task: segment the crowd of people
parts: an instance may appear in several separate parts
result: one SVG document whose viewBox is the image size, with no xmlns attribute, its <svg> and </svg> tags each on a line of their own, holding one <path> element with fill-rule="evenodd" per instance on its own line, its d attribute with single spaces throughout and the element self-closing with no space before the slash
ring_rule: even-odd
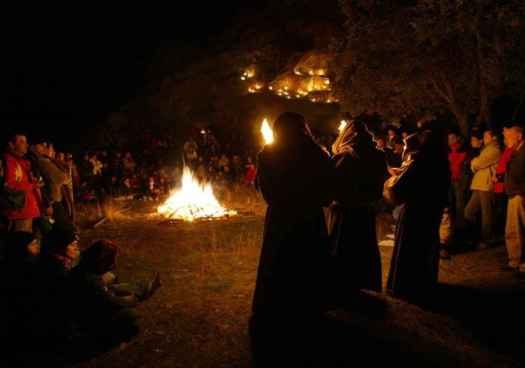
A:
<svg viewBox="0 0 525 368">
<path fill-rule="evenodd" d="M 158 273 L 149 280 L 134 285 L 119 281 L 114 272 L 118 253 L 118 246 L 110 240 L 97 241 L 80 252 L 78 220 L 75 212 L 76 202 L 94 201 L 98 203 L 106 197 L 116 195 L 121 189 L 120 185 L 126 182 L 126 176 L 134 175 L 136 167 L 130 154 L 126 154 L 119 163 L 105 159 L 104 152 L 88 154 L 82 163 L 75 164 L 72 155 L 55 152 L 54 145 L 43 139 L 33 139 L 30 146 L 26 135 L 19 133 L 11 136 L 1 157 L 0 164 L 0 266 L 1 277 L 0 291 L 8 302 L 8 326 L 3 331 L 16 352 L 20 346 L 46 349 L 53 344 L 75 341 L 87 342 L 102 348 L 129 338 L 138 331 L 133 307 L 153 294 L 161 284 Z"/>
<path fill-rule="evenodd" d="M 114 199 L 161 200 L 182 182 L 183 166 L 188 166 L 199 181 L 212 182 L 218 194 L 232 186 L 255 187 L 256 168 L 252 159 L 223 150 L 210 130 L 202 130 L 195 136 L 191 136 L 183 146 L 183 156 L 180 162 L 164 162 L 171 152 L 170 147 L 159 140 L 141 148 L 140 160 L 136 160 L 131 152 L 104 150 L 86 152 L 80 161 L 75 161 L 72 154 L 56 151 L 52 143 L 44 138 L 33 137 L 30 142 L 25 134 L 19 133 L 11 135 L 0 161 L 0 259 L 2 274 L 2 292 L 8 296 L 10 312 L 8 333 L 23 336 L 69 338 L 81 330 L 84 335 L 96 336 L 100 335 L 125 337 L 137 329 L 131 308 L 149 297 L 161 283 L 158 275 L 139 286 L 118 282 L 114 272 L 119 247 L 109 240 L 97 242 L 80 252 L 77 207 L 83 205 L 97 209 L 96 219 L 103 217 L 105 204 Z M 114 327 L 109 334 L 108 327 L 112 322 Z"/>
<path fill-rule="evenodd" d="M 371 134 L 364 123 L 356 120 L 349 122 L 329 150 L 317 144 L 303 116 L 295 113 L 284 113 L 274 123 L 275 143 L 264 147 L 258 158 L 258 184 L 268 205 L 250 325 L 254 357 L 257 366 L 275 366 L 288 356 L 290 364 L 297 364 L 296 360 L 308 346 L 308 331 L 330 306 L 352 303 L 363 290 L 383 291 L 381 264 L 375 225 L 378 203 L 384 202 L 395 212 L 396 222 L 394 246 L 387 283 L 387 294 L 419 304 L 430 301 L 437 286 L 440 256 L 447 259 L 451 248 L 462 240 L 484 248 L 496 244 L 498 233 L 504 234 L 509 262 L 501 267 L 523 274 L 525 267 L 523 256 L 525 175 L 523 137 L 523 126 L 511 122 L 503 131 L 503 149 L 494 130 L 473 131 L 469 148 L 459 134 L 448 131 L 444 122 L 433 120 L 422 123 L 415 132 L 406 132 L 403 139 L 391 126 L 386 136 Z M 501 216 L 507 222 L 503 229 L 498 229 L 498 220 Z"/>
<path fill-rule="evenodd" d="M 212 182 L 217 188 L 223 188 L 234 185 L 255 186 L 256 170 L 255 163 L 249 155 L 242 155 L 238 153 L 231 153 L 226 150 L 222 150 L 217 140 L 211 131 L 203 129 L 200 132 L 198 139 L 191 137 L 184 144 L 184 163 L 193 170 L 198 180 L 202 182 Z"/>
<path fill-rule="evenodd" d="M 86 153 L 79 163 L 69 154 L 56 152 L 53 144 L 44 139 L 33 139 L 30 146 L 25 134 L 12 134 L 0 161 L 0 188 L 2 288 L 13 308 L 8 331 L 17 331 L 19 338 L 26 336 L 73 336 L 80 332 L 92 336 L 107 335 L 107 324 L 115 323 L 114 332 L 132 334 L 136 327 L 131 308 L 149 297 L 161 285 L 158 275 L 141 286 L 120 283 L 114 273 L 118 247 L 109 240 L 98 241 L 80 252 L 76 210 L 76 203 L 102 203 L 108 198 L 159 199 L 180 183 L 183 165 L 189 167 L 199 181 L 213 183 L 215 188 L 241 186 L 259 189 L 268 205 L 253 306 L 252 337 L 255 341 L 267 338 L 267 331 L 283 323 L 275 315 L 283 315 L 287 323 L 298 327 L 302 316 L 316 314 L 328 303 L 346 300 L 362 289 L 382 291 L 382 271 L 376 231 L 377 211 L 391 210 L 396 221 L 393 255 L 386 290 L 393 296 L 413 301 L 426 299 L 437 284 L 439 259 L 446 259 L 466 245 L 483 249 L 505 242 L 509 261 L 501 268 L 525 275 L 523 248 L 525 228 L 525 149 L 523 145 L 523 126 L 513 123 L 503 129 L 501 137 L 492 129 L 474 130 L 468 138 L 447 129 L 443 122 L 431 121 L 412 131 L 401 131 L 391 126 L 383 132 L 370 132 L 365 123 L 351 120 L 330 146 L 319 145 L 301 114 L 283 113 L 274 124 L 275 143 L 264 146 L 257 159 L 257 168 L 251 156 L 223 150 L 212 132 L 204 129 L 188 139 L 183 146 L 182 162 L 173 166 L 163 163 L 162 152 L 168 148 L 160 144 L 137 162 L 130 152 L 99 151 Z"/>
</svg>

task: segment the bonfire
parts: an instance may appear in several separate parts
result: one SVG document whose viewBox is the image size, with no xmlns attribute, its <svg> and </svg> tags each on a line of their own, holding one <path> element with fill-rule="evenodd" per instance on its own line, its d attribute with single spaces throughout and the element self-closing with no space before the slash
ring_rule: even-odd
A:
<svg viewBox="0 0 525 368">
<path fill-rule="evenodd" d="M 190 169 L 185 167 L 183 171 L 182 186 L 179 190 L 173 192 L 163 205 L 158 207 L 157 212 L 167 218 L 175 220 L 182 220 L 191 222 L 200 219 L 215 219 L 228 217 L 236 215 L 237 211 L 224 209 L 214 195 L 212 187 L 210 183 L 201 184 L 193 176 Z"/>
</svg>

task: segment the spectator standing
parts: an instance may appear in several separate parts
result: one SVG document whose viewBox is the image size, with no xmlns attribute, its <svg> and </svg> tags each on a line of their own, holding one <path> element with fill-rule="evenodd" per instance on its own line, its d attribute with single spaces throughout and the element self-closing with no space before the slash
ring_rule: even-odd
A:
<svg viewBox="0 0 525 368">
<path fill-rule="evenodd" d="M 122 161 L 122 166 L 124 173 L 124 175 L 133 175 L 135 171 L 136 167 L 136 164 L 130 152 L 127 152 L 124 156 L 124 157 Z"/>
<path fill-rule="evenodd" d="M 44 185 L 41 183 L 37 183 L 32 173 L 32 167 L 30 162 L 24 158 L 28 150 L 28 144 L 26 136 L 22 134 L 15 134 L 10 140 L 4 158 L 5 166 L 3 195 L 12 199 L 10 202 L 12 206 L 3 209 L 4 215 L 9 222 L 9 229 L 12 231 L 20 231 L 33 232 L 33 220 L 40 217 L 40 188 Z"/>
<path fill-rule="evenodd" d="M 466 204 L 466 198 L 468 189 L 469 179 L 468 169 L 466 165 L 468 160 L 467 153 L 463 144 L 462 138 L 457 133 L 449 133 L 448 138 L 449 153 L 448 156 L 451 174 L 451 187 L 450 191 L 452 222 L 453 220 L 452 233 L 465 227 L 464 213 Z"/>
<path fill-rule="evenodd" d="M 245 174 L 244 179 L 244 185 L 252 187 L 254 187 L 255 184 L 256 174 L 257 173 L 256 168 L 252 161 L 251 157 L 248 157 L 247 161 Z"/>
<path fill-rule="evenodd" d="M 471 186 L 472 194 L 470 199 L 465 208 L 465 219 L 471 230 L 476 222 L 477 215 L 481 213 L 481 236 L 478 246 L 480 249 L 487 248 L 494 240 L 494 226 L 495 204 L 495 198 L 493 190 L 494 185 L 493 180 L 498 162 L 501 156 L 501 151 L 494 133 L 490 130 L 486 130 L 483 135 L 483 139 L 484 145 L 479 156 L 475 157 L 471 162 L 471 169 L 474 174 Z"/>
<path fill-rule="evenodd" d="M 387 141 L 386 143 L 388 148 L 393 149 L 394 149 L 394 143 L 399 140 L 399 138 L 396 129 L 392 126 L 390 126 L 387 130 Z"/>
<path fill-rule="evenodd" d="M 507 210 L 507 216 L 505 232 L 505 240 L 509 260 L 506 269 L 515 270 L 519 271 L 521 275 L 525 275 L 525 268 L 523 250 L 523 246 L 525 231 L 525 149 L 523 139 L 523 127 L 516 124 L 505 132 L 505 134 L 508 146 L 514 148 L 514 152 L 508 162 L 504 180 L 506 192 L 509 198 Z"/>
<path fill-rule="evenodd" d="M 52 145 L 46 143 L 40 140 L 32 147 L 31 152 L 35 158 L 35 162 L 38 164 L 39 170 L 43 176 L 45 184 L 44 188 L 45 208 L 52 208 L 53 217 L 56 222 L 62 224 L 66 222 L 72 222 L 72 206 L 70 202 L 70 197 L 65 198 L 65 187 L 71 184 L 71 178 L 64 166 L 52 158 L 55 153 Z"/>
<path fill-rule="evenodd" d="M 496 204 L 496 231 L 498 235 L 504 233 L 505 223 L 507 208 L 507 203 L 508 199 L 505 190 L 505 185 L 504 181 L 508 163 L 514 152 L 515 147 L 509 145 L 507 136 L 509 129 L 505 127 L 503 132 L 505 149 L 497 165 L 495 175 L 493 178 L 494 184 L 494 189 Z"/>
</svg>

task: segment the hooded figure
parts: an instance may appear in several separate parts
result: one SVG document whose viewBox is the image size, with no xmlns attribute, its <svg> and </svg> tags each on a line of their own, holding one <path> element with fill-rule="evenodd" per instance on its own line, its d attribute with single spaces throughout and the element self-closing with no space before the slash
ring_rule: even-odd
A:
<svg viewBox="0 0 525 368">
<path fill-rule="evenodd" d="M 335 256 L 335 274 L 334 284 L 337 288 L 336 294 L 344 297 L 349 291 L 356 291 L 360 289 L 368 289 L 381 292 L 382 285 L 381 260 L 376 236 L 375 205 L 382 197 L 383 184 L 387 174 L 387 167 L 385 161 L 384 153 L 376 148 L 371 136 L 362 123 L 351 121 L 339 135 L 332 148 L 334 155 L 333 160 L 335 164 L 335 176 L 333 184 L 333 190 L 334 201 L 329 210 L 329 223 L 332 251 Z"/>
<path fill-rule="evenodd" d="M 318 314 L 324 300 L 322 292 L 325 288 L 326 262 L 328 257 L 326 224 L 324 219 L 323 208 L 329 201 L 332 170 L 330 158 L 313 140 L 307 124 L 301 115 L 288 112 L 279 116 L 274 125 L 275 142 L 265 146 L 258 156 L 257 184 L 268 206 L 265 220 L 262 249 L 259 264 L 253 303 L 253 314 L 250 327 L 254 352 L 254 359 L 258 364 L 272 366 L 272 361 L 261 362 L 261 359 L 277 359 L 280 353 L 295 355 L 290 349 L 290 343 L 301 335 L 299 331 L 301 326 L 307 326 Z M 271 349 L 264 352 L 260 349 Z M 278 353 L 279 348 L 285 349 Z"/>
<path fill-rule="evenodd" d="M 395 243 L 388 280 L 388 289 L 392 295 L 413 301 L 423 301 L 437 284 L 439 257 L 439 229 L 444 209 L 448 199 L 448 189 L 450 185 L 450 172 L 447 153 L 446 135 L 437 121 L 431 125 L 421 133 L 410 136 L 406 139 L 405 157 L 399 174 L 395 177 L 390 178 L 385 185 L 389 187 L 389 198 L 401 205 L 401 209 L 396 229 Z"/>
</svg>

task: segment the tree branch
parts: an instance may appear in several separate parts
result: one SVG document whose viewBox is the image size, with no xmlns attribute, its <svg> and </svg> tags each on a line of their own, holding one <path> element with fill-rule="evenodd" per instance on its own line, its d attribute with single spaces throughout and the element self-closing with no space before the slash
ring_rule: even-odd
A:
<svg viewBox="0 0 525 368">
<path fill-rule="evenodd" d="M 440 87 L 435 79 L 436 78 L 430 78 L 431 81 L 435 90 L 439 96 L 443 98 L 447 103 L 452 104 L 452 101 L 442 88 L 440 88 Z"/>
</svg>

